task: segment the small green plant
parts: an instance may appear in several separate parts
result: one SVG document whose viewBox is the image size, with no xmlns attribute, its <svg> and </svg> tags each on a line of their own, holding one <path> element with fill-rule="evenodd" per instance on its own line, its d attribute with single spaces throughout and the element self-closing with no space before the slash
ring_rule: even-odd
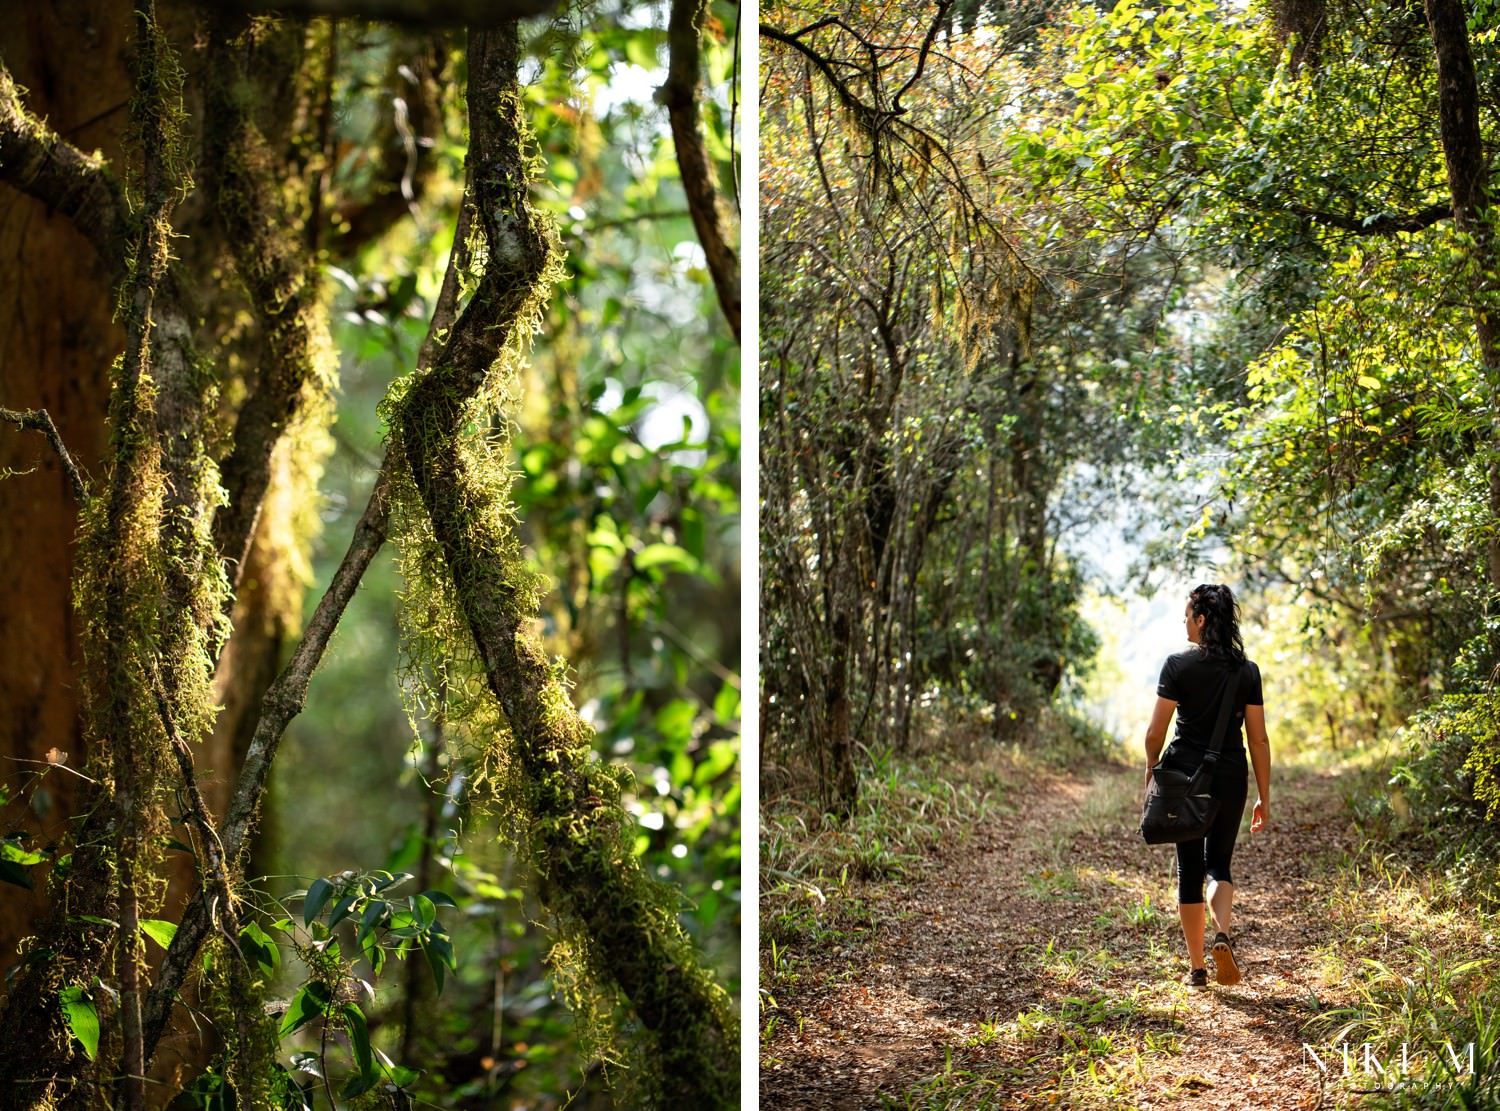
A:
<svg viewBox="0 0 1500 1111">
<path fill-rule="evenodd" d="M 280 1044 L 295 1047 L 304 1031 L 316 1031 L 316 1049 L 291 1049 L 289 1070 L 276 1063 L 269 1088 L 283 1111 L 312 1111 L 313 1092 L 321 1086 L 331 1109 L 339 1099 L 352 1100 L 382 1085 L 391 1093 L 414 1084 L 420 1072 L 395 1063 L 372 1042 L 364 1006 L 374 1002 L 373 980 L 379 977 L 392 953 L 400 960 L 415 952 L 423 953 L 440 993 L 448 972 L 457 968 L 456 954 L 445 926 L 439 921 L 438 907 L 456 907 L 453 898 L 436 889 L 399 897 L 394 890 L 415 877 L 407 873 L 347 871 L 335 876 L 315 879 L 305 891 L 294 892 L 275 906 L 282 914 L 265 925 L 250 919 L 239 931 L 237 956 L 219 948 L 204 951 L 205 980 L 222 983 L 220 964 L 242 959 L 268 983 L 284 969 L 283 947 L 291 951 L 303 969 L 302 981 L 283 1006 L 272 1004 L 281 1016 L 274 1035 Z M 187 1106 L 206 1110 L 234 1107 L 234 1094 L 221 1068 L 213 1068 L 196 1078 L 182 1093 Z M 348 1065 L 336 1099 L 333 1086 L 334 1064 L 329 1052 L 338 1046 L 340 1035 L 348 1047 Z M 285 902 L 302 901 L 300 918 L 286 913 Z M 363 958 L 370 978 L 355 975 L 355 962 Z M 343 942 L 352 939 L 354 956 L 345 957 Z M 150 935 L 161 944 L 170 944 L 171 937 Z"/>
</svg>

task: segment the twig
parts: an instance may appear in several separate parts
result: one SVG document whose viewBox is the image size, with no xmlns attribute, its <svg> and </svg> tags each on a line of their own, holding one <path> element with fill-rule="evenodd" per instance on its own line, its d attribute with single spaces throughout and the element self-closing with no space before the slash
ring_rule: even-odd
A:
<svg viewBox="0 0 1500 1111">
<path fill-rule="evenodd" d="M 83 479 L 47 410 L 41 409 L 18 411 L 0 408 L 0 421 L 16 423 L 24 430 L 35 430 L 42 431 L 57 454 L 74 491 L 76 498 L 81 505 L 87 501 L 87 490 Z"/>
<path fill-rule="evenodd" d="M 88 782 L 97 786 L 98 781 L 60 762 L 5 756 L 4 758 L 15 762 L 41 765 L 48 768 L 57 768 L 70 773 Z"/>
<path fill-rule="evenodd" d="M 238 943 L 238 927 L 234 910 L 232 890 L 222 841 L 213 823 L 196 781 L 194 762 L 191 749 L 178 728 L 172 714 L 166 691 L 154 661 L 148 661 L 148 667 L 160 718 L 172 746 L 190 805 L 187 817 L 199 827 L 204 843 L 204 852 L 224 906 L 226 933 Z"/>
</svg>

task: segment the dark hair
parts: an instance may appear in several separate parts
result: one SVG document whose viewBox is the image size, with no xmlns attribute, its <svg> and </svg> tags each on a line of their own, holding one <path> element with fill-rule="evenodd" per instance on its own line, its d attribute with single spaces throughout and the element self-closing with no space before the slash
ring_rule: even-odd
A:
<svg viewBox="0 0 1500 1111">
<path fill-rule="evenodd" d="M 1201 584 L 1190 592 L 1189 599 L 1193 616 L 1205 618 L 1200 638 L 1200 646 L 1206 654 L 1234 661 L 1244 661 L 1245 655 L 1239 625 L 1239 608 L 1229 587 L 1221 584 Z"/>
</svg>

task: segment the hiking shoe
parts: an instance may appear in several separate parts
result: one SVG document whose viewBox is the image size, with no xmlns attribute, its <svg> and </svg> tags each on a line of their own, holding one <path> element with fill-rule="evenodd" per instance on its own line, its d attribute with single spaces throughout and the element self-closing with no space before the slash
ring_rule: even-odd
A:
<svg viewBox="0 0 1500 1111">
<path fill-rule="evenodd" d="M 1242 977 L 1240 968 L 1237 964 L 1229 938 L 1224 932 L 1219 932 L 1215 936 L 1211 952 L 1215 965 L 1215 976 L 1217 984 L 1229 986 L 1239 983 Z"/>
<path fill-rule="evenodd" d="M 1207 973 L 1206 968 L 1191 969 L 1187 982 L 1192 988 L 1207 988 L 1208 984 Z"/>
</svg>

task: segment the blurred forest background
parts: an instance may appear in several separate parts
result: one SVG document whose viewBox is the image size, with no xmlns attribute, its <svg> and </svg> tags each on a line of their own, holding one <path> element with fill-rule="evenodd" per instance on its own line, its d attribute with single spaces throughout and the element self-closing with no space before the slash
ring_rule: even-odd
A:
<svg viewBox="0 0 1500 1111">
<path fill-rule="evenodd" d="M 1169 626 L 1197 581 L 1229 581 L 1246 604 L 1248 649 L 1265 673 L 1267 715 L 1277 762 L 1339 770 L 1361 854 L 1345 880 L 1378 907 L 1387 882 L 1423 906 L 1401 920 L 1426 943 L 1420 914 L 1457 913 L 1460 939 L 1440 953 L 1355 946 L 1382 966 L 1348 974 L 1369 989 L 1366 1031 L 1398 1005 L 1370 984 L 1446 984 L 1447 999 L 1409 997 L 1399 1029 L 1476 1034 L 1490 1088 L 1500 981 L 1466 962 L 1491 935 L 1500 847 L 1500 355 L 1493 208 L 1500 23 L 1491 4 L 1122 0 L 1094 5 L 943 0 L 902 6 L 773 4 L 762 7 L 762 694 L 762 1061 L 805 1073 L 807 1002 L 848 967 L 839 951 L 895 928 L 874 906 L 922 872 L 924 855 L 981 821 L 974 798 L 1026 790 L 1021 772 L 995 772 L 987 754 L 1013 751 L 1065 770 L 1139 753 L 1155 671 L 1173 645 L 1140 626 L 1156 590 Z M 956 1064 L 901 1106 L 958 1106 L 964 1093 Z M 1113 1106 L 1081 1049 L 1072 1097 Z M 1100 728 L 1101 703 L 1134 699 L 1120 738 Z M 1102 1028 L 1080 1018 L 1066 1033 L 1084 1040 Z"/>
<path fill-rule="evenodd" d="M 563 7 L 521 25 L 520 107 L 535 136 L 530 202 L 561 238 L 562 270 L 498 415 L 473 426 L 505 450 L 517 541 L 544 588 L 530 632 L 562 666 L 597 765 L 618 768 L 627 845 L 733 1008 L 739 985 L 739 366 L 737 293 L 714 281 L 685 193 L 668 112 L 690 105 L 722 219 L 737 209 L 737 10 L 732 4 Z M 281 745 L 244 867 L 241 951 L 257 956 L 264 983 L 239 1008 L 271 1004 L 280 1105 L 408 1106 L 533 1107 L 641 1105 L 673 1085 L 647 1076 L 609 1029 L 650 1040 L 594 962 L 541 896 L 525 829 L 494 795 L 496 756 L 464 708 L 477 700 L 461 659 L 411 645 L 445 604 L 399 565 L 418 558 L 416 542 L 375 556 Z M 169 275 L 200 299 L 195 341 L 222 392 L 203 429 L 227 476 L 237 419 L 283 353 L 276 314 L 294 303 L 317 364 L 273 459 L 220 668 L 217 726 L 195 756 L 209 809 L 221 814 L 257 720 L 256 707 L 333 576 L 378 477 L 393 413 L 381 400 L 418 366 L 454 247 L 469 155 L 465 20 L 479 5 L 405 5 L 401 23 L 373 22 L 385 5 L 310 5 L 340 18 L 254 16 L 242 39 L 226 38 L 237 17 L 184 5 L 164 6 L 162 41 L 185 70 L 185 145 L 200 189 L 183 196 Z M 77 504 L 47 440 L 12 424 L 0 437 L 8 597 L 0 623 L 9 674 L 0 693 L 4 970 L 12 990 L 43 974 L 42 1018 L 19 1028 L 93 1083 L 44 1096 L 15 1053 L 4 1106 L 142 1106 L 223 1107 L 262 1105 L 249 1091 L 235 1097 L 207 1003 L 191 995 L 142 1098 L 106 1063 L 133 1039 L 119 990 L 127 965 L 158 968 L 195 869 L 209 887 L 212 857 L 182 861 L 198 843 L 182 786 L 160 788 L 176 818 L 162 840 L 174 886 L 115 957 L 107 941 L 90 943 L 97 974 L 83 978 L 52 951 L 44 915 L 63 889 L 90 777 L 109 783 L 109 756 L 80 722 L 79 620 L 70 615 Z M 119 443 L 119 418 L 105 423 L 111 358 L 140 323 L 111 313 L 118 270 L 65 189 L 46 196 L 53 167 L 37 151 L 99 148 L 139 206 L 153 204 L 151 112 L 139 109 L 149 33 L 116 4 L 35 5 L 0 27 L 0 183 L 0 235 L 6 244 L 1 405 L 48 409 L 96 495 Z M 203 102 L 219 80 L 253 101 L 251 173 L 269 172 L 244 228 L 237 229 Z M 286 263 L 280 288 L 264 295 L 254 259 L 267 226 L 270 266 Z M 460 302 L 481 288 L 482 254 L 458 267 Z M 116 927 L 112 910 L 70 920 L 69 929 Z M 324 963 L 341 941 L 348 956 L 332 990 Z M 32 112 L 67 142 L 38 138 Z"/>
</svg>

